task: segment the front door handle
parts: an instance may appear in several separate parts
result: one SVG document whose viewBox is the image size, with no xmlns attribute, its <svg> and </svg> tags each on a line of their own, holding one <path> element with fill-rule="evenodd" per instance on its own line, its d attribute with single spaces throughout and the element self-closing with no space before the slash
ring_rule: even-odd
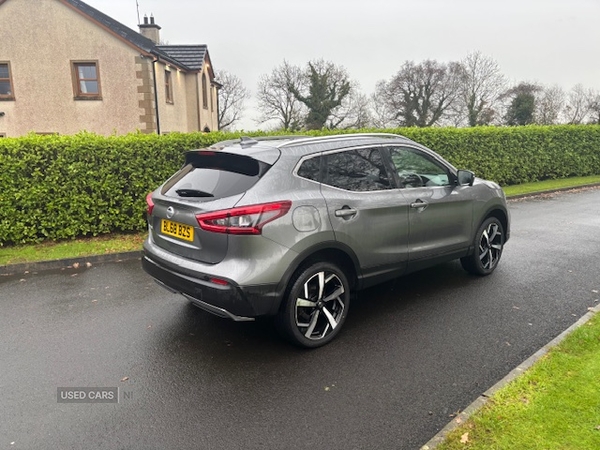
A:
<svg viewBox="0 0 600 450">
<path fill-rule="evenodd" d="M 428 206 L 428 203 L 421 200 L 417 200 L 417 201 L 410 204 L 411 209 L 412 208 L 419 209 L 424 208 Z"/>
<path fill-rule="evenodd" d="M 357 214 L 357 210 L 349 208 L 344 208 L 335 211 L 335 216 L 345 218 L 353 216 Z"/>
</svg>

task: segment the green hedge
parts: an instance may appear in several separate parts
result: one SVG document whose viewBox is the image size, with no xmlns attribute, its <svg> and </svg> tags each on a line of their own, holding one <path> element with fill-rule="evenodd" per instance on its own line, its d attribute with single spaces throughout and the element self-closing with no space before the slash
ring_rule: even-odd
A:
<svg viewBox="0 0 600 450">
<path fill-rule="evenodd" d="M 504 186 L 553 179 L 600 174 L 600 125 L 559 125 L 557 126 L 495 127 L 481 127 L 458 129 L 400 129 L 396 131 L 437 151 L 457 167 L 470 169 L 483 178 L 493 180 Z"/>
<path fill-rule="evenodd" d="M 185 150 L 204 147 L 221 140 L 239 137 L 241 133 L 211 133 L 171 134 L 164 136 L 136 134 L 105 137 L 87 133 L 71 136 L 42 136 L 30 135 L 20 138 L 0 138 L 0 245 L 62 239 L 115 232 L 131 232 L 145 229 L 145 195 L 174 173 L 181 165 Z M 533 126 L 529 127 L 500 128 L 488 127 L 462 129 L 443 128 L 376 130 L 353 130 L 353 132 L 390 132 L 404 135 L 437 151 L 456 166 L 472 170 L 479 176 L 507 185 L 548 179 L 600 174 L 600 126 Z M 332 134 L 338 131 L 309 132 L 313 135 Z M 253 136 L 266 134 L 260 133 L 245 133 Z"/>
<path fill-rule="evenodd" d="M 180 167 L 184 150 L 212 144 L 213 137 L 201 134 L 176 134 L 164 136 L 137 134 L 107 137 L 85 133 L 72 136 L 29 136 L 12 139 L 0 139 L 0 245 L 61 239 L 119 231 L 124 232 L 144 230 L 145 226 L 145 195 Z"/>
</svg>

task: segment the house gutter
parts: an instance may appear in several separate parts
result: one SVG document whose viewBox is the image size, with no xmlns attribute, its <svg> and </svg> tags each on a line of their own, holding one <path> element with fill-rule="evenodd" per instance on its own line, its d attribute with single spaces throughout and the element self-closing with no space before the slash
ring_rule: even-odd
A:
<svg viewBox="0 0 600 450">
<path fill-rule="evenodd" d="M 200 95 L 199 76 L 201 72 L 197 72 L 199 73 L 196 73 L 196 96 L 197 104 L 198 120 L 197 118 L 198 131 L 202 131 L 201 120 L 201 116 Z"/>
<path fill-rule="evenodd" d="M 152 63 L 153 77 L 154 90 L 155 104 L 156 122 L 157 130 L 157 134 L 159 135 L 161 134 L 160 125 L 159 111 L 158 98 L 157 86 L 156 73 L 156 66 L 155 64 L 159 61 L 159 57 L 158 56 L 155 60 L 154 58 Z"/>
</svg>

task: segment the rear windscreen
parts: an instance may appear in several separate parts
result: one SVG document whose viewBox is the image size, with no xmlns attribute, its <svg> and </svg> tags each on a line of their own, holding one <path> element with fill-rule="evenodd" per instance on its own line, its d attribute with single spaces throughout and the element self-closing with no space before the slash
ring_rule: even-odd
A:
<svg viewBox="0 0 600 450">
<path fill-rule="evenodd" d="M 165 195 L 177 197 L 210 198 L 222 198 L 243 193 L 253 186 L 268 169 L 270 165 L 247 156 L 214 152 L 204 152 L 187 152 L 186 157 L 186 165 L 179 171 L 166 183 L 161 191 Z"/>
</svg>

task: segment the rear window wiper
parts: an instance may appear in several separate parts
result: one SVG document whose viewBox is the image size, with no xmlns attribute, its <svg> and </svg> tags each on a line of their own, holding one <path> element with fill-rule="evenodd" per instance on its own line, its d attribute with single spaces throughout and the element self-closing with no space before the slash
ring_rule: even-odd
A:
<svg viewBox="0 0 600 450">
<path fill-rule="evenodd" d="M 210 193 L 195 189 L 179 189 L 175 191 L 179 196 L 184 197 L 214 197 L 214 195 Z"/>
</svg>

